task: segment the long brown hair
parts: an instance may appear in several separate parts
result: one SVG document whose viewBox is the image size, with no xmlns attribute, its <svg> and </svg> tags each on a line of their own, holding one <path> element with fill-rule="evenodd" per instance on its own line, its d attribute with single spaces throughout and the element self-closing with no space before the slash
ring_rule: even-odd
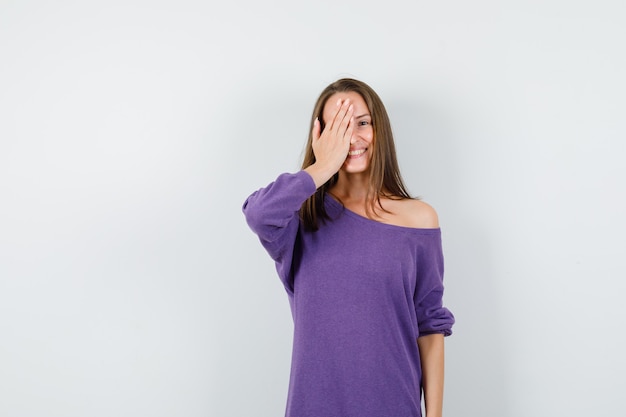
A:
<svg viewBox="0 0 626 417">
<path fill-rule="evenodd" d="M 370 112 L 374 131 L 373 142 L 373 149 L 370 166 L 370 186 L 368 191 L 368 200 L 372 203 L 366 207 L 368 215 L 376 212 L 376 203 L 381 210 L 386 211 L 381 205 L 380 198 L 384 197 L 401 199 L 411 198 L 402 180 L 399 169 L 390 121 L 382 101 L 375 91 L 368 85 L 361 81 L 349 78 L 343 78 L 332 83 L 323 90 L 315 104 L 309 129 L 309 134 L 302 165 L 302 169 L 306 168 L 316 162 L 312 146 L 312 134 L 313 124 L 316 118 L 320 120 L 323 130 L 323 110 L 328 99 L 337 92 L 356 92 L 363 98 Z M 306 229 L 316 231 L 319 227 L 319 220 L 329 219 L 324 206 L 324 199 L 327 191 L 337 182 L 339 173 L 337 173 L 316 191 L 302 206 L 300 210 L 300 216 Z M 369 199 L 372 194 L 376 197 Z"/>
</svg>

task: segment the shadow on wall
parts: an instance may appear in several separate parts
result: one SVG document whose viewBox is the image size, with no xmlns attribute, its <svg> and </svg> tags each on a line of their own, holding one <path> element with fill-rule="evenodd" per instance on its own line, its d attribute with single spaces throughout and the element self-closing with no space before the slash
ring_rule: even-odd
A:
<svg viewBox="0 0 626 417">
<path fill-rule="evenodd" d="M 404 178 L 411 192 L 433 205 L 438 212 L 442 228 L 446 270 L 445 281 L 446 290 L 444 304 L 455 314 L 456 322 L 453 335 L 446 339 L 446 378 L 445 413 L 451 415 L 511 416 L 509 406 L 511 397 L 508 358 L 505 348 L 504 332 L 506 328 L 497 298 L 497 282 L 491 257 L 494 243 L 489 236 L 489 227 L 479 215 L 480 202 L 475 200 L 468 204 L 469 197 L 464 190 L 465 170 L 472 165 L 463 151 L 468 145 L 469 139 L 444 105 L 437 106 L 428 102 L 390 97 L 388 108 L 394 132 L 399 160 Z"/>
<path fill-rule="evenodd" d="M 305 97 L 294 97 L 295 93 L 276 93 L 272 86 L 260 82 L 240 87 L 240 92 L 231 96 L 218 117 L 224 129 L 210 132 L 225 135 L 208 139 L 216 142 L 215 151 L 219 156 L 214 163 L 223 167 L 215 171 L 221 173 L 211 194 L 216 197 L 213 214 L 215 221 L 214 252 L 214 269 L 223 273 L 215 279 L 212 297 L 213 347 L 210 353 L 213 357 L 212 391 L 210 395 L 210 416 L 275 416 L 284 414 L 289 377 L 293 327 L 287 296 L 277 275 L 273 262 L 246 223 L 241 208 L 248 195 L 272 181 L 282 172 L 293 172 L 298 168 L 302 149 L 306 139 L 308 114 L 312 105 Z"/>
</svg>

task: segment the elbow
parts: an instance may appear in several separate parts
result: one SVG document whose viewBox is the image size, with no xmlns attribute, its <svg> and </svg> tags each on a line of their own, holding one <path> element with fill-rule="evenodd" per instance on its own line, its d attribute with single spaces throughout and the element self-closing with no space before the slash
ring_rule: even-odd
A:
<svg viewBox="0 0 626 417">
<path fill-rule="evenodd" d="M 257 234 L 259 233 L 261 226 L 263 222 L 259 213 L 253 206 L 249 204 L 249 200 L 246 200 L 242 207 L 242 211 L 245 218 L 246 222 L 252 231 Z"/>
</svg>

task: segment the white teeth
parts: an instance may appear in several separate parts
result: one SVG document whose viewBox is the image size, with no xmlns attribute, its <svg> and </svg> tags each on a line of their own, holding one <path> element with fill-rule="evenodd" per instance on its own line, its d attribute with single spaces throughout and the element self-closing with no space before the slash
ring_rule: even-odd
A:
<svg viewBox="0 0 626 417">
<path fill-rule="evenodd" d="M 349 151 L 348 155 L 351 156 L 357 156 L 362 154 L 367 150 L 363 149 L 358 150 L 350 151 Z"/>
</svg>

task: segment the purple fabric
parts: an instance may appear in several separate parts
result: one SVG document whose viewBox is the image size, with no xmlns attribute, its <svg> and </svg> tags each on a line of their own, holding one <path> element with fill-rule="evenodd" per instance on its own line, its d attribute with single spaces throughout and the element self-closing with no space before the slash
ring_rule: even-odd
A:
<svg viewBox="0 0 626 417">
<path fill-rule="evenodd" d="M 274 182 L 252 194 L 242 206 L 246 220 L 274 261 L 289 298 L 294 322 L 294 338 L 291 373 L 286 413 L 286 417 L 421 417 L 421 367 L 416 339 L 421 335 L 433 333 L 451 334 L 454 317 L 442 304 L 443 286 L 443 260 L 440 229 L 418 229 L 385 224 L 368 219 L 347 210 L 328 194 L 325 199 L 326 209 L 333 220 L 322 223 L 318 232 L 306 232 L 300 225 L 298 211 L 303 202 L 315 192 L 316 187 L 308 173 L 301 171 L 294 174 L 282 174 Z"/>
</svg>

